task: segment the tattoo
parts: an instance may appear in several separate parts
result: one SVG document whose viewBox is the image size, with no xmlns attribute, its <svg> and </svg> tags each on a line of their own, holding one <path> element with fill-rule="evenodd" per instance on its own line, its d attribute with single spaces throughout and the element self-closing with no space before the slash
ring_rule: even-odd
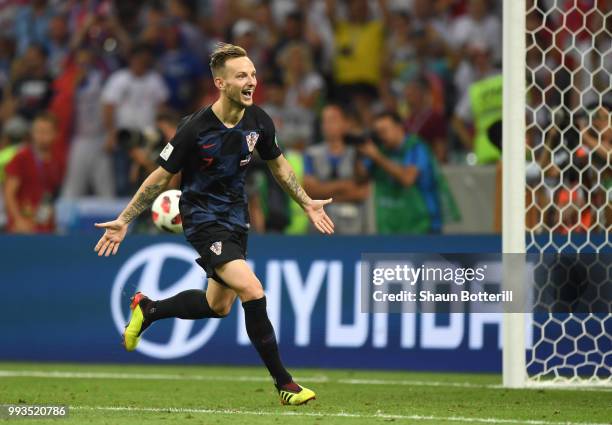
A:
<svg viewBox="0 0 612 425">
<path fill-rule="evenodd" d="M 311 200 L 298 182 L 295 173 L 290 169 L 287 175 L 278 175 L 278 181 L 281 185 L 287 194 L 289 194 L 298 204 L 302 206 L 306 204 Z"/>
<path fill-rule="evenodd" d="M 130 222 L 146 209 L 149 208 L 158 195 L 163 191 L 165 185 L 157 184 L 151 184 L 151 185 L 144 187 L 142 191 L 137 194 L 134 199 L 126 208 L 120 217 L 128 223 Z"/>
</svg>

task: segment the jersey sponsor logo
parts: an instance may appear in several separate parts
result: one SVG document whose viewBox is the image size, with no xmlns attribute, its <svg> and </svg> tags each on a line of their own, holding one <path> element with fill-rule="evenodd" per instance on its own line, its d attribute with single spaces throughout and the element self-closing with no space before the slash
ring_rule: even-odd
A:
<svg viewBox="0 0 612 425">
<path fill-rule="evenodd" d="M 142 249 L 127 259 L 115 277 L 111 294 L 111 313 L 118 335 L 122 334 L 129 317 L 129 297 L 139 290 L 152 299 L 162 299 L 182 291 L 195 288 L 204 289 L 204 282 L 201 269 L 194 261 L 198 255 L 191 248 L 175 243 L 159 243 Z M 137 349 L 141 354 L 158 359 L 177 359 L 191 354 L 206 344 L 215 333 L 220 321 L 207 320 L 203 327 L 195 321 L 174 319 L 170 331 L 164 327 L 165 337 L 160 338 L 160 331 L 154 326 L 143 335 Z M 177 269 L 176 261 L 187 264 L 187 268 L 181 267 Z M 181 273 L 167 273 L 168 269 L 175 271 L 180 269 Z M 168 276 L 173 276 L 174 280 L 169 281 Z M 152 339 L 147 339 L 147 335 L 152 335 Z"/>
<path fill-rule="evenodd" d="M 214 242 L 210 247 L 210 250 L 217 255 L 220 255 L 222 251 L 222 242 L 220 241 L 216 241 L 218 242 Z"/>
<path fill-rule="evenodd" d="M 252 152 L 255 146 L 259 136 L 259 134 L 255 132 L 250 132 L 246 137 L 247 144 L 248 146 L 249 152 Z"/>
<path fill-rule="evenodd" d="M 160 157 L 167 161 L 172 153 L 174 148 L 170 143 L 168 143 L 161 152 L 160 155 Z"/>
</svg>

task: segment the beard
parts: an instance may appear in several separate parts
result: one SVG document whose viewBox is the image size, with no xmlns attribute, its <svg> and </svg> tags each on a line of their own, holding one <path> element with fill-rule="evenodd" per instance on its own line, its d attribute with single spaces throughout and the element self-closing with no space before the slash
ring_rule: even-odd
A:
<svg viewBox="0 0 612 425">
<path fill-rule="evenodd" d="M 245 108 L 253 104 L 252 96 L 250 100 L 245 100 L 243 96 L 241 87 L 231 87 L 226 91 L 226 95 L 229 100 L 236 105 Z"/>
</svg>

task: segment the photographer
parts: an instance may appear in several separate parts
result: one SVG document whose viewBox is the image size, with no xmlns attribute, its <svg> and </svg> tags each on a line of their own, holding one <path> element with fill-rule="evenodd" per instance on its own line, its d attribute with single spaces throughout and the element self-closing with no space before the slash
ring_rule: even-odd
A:
<svg viewBox="0 0 612 425">
<path fill-rule="evenodd" d="M 442 226 L 442 200 L 449 201 L 452 208 L 453 201 L 438 170 L 437 162 L 426 145 L 417 136 L 405 134 L 401 119 L 395 112 L 384 112 L 376 116 L 374 123 L 375 137 L 379 143 L 369 140 L 359 146 L 358 151 L 366 159 L 358 164 L 359 174 L 364 178 L 368 173 L 375 182 L 375 202 L 377 231 L 381 234 L 413 234 L 440 233 Z"/>
<path fill-rule="evenodd" d="M 142 132 L 125 130 L 119 131 L 117 137 L 119 147 L 127 152 L 132 162 L 130 170 L 129 179 L 130 184 L 137 186 L 141 184 L 145 177 L 157 168 L 156 160 L 162 150 L 175 134 L 179 121 L 179 116 L 171 112 L 162 112 L 156 116 L 156 127 Z M 170 188 L 178 187 L 179 174 L 177 174 L 176 182 L 171 182 Z"/>
<path fill-rule="evenodd" d="M 129 173 L 129 184 L 138 187 L 152 171 L 158 167 L 156 161 L 163 149 L 175 135 L 180 120 L 179 116 L 171 112 L 161 112 L 156 116 L 155 128 L 142 132 L 138 131 L 120 130 L 117 135 L 117 142 L 119 149 L 126 152 L 131 161 Z M 159 232 L 150 219 L 148 214 L 143 214 L 134 220 L 134 231 L 138 233 L 155 233 Z M 173 175 L 166 189 L 180 189 L 181 172 Z"/>
<path fill-rule="evenodd" d="M 364 202 L 369 195 L 369 184 L 357 182 L 355 171 L 355 163 L 357 155 L 355 146 L 347 145 L 346 141 L 350 142 L 356 140 L 347 136 L 348 125 L 343 111 L 339 105 L 329 104 L 322 110 L 321 125 L 324 142 L 308 148 L 305 152 L 304 159 L 304 188 L 315 197 L 334 198 L 334 203 L 328 206 L 328 214 L 335 224 L 335 232 L 339 234 L 360 234 L 366 232 L 366 218 Z"/>
</svg>

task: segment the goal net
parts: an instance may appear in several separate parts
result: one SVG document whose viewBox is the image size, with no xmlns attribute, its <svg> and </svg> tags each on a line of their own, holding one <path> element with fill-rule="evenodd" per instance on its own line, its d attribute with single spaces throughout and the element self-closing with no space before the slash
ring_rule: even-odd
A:
<svg viewBox="0 0 612 425">
<path fill-rule="evenodd" d="M 536 385 L 612 385 L 612 316 L 609 312 L 612 275 L 610 260 L 610 231 L 612 227 L 611 164 L 612 129 L 611 124 L 612 87 L 610 75 L 612 68 L 612 2 L 605 0 L 526 0 L 523 5 L 524 22 L 504 18 L 504 25 L 524 24 L 525 46 L 514 47 L 515 58 L 522 52 L 524 69 L 526 119 L 523 125 L 526 163 L 523 169 L 525 180 L 524 202 L 525 222 L 515 225 L 526 230 L 527 239 L 523 246 L 517 241 L 512 248 L 504 241 L 504 252 L 523 252 L 521 248 L 530 253 L 569 253 L 587 274 L 602 276 L 594 302 L 600 303 L 597 307 L 583 310 L 551 308 L 548 312 L 534 312 L 532 319 L 532 340 L 526 345 L 514 339 L 519 346 L 512 355 L 521 356 L 527 346 L 527 357 L 517 364 L 524 368 L 524 373 L 507 366 L 510 361 L 504 353 L 504 383 L 515 382 L 513 386 Z M 569 272 L 565 277 L 547 280 L 548 292 L 559 295 L 561 285 L 576 286 L 575 277 Z M 506 320 L 506 325 L 518 325 L 521 319 Z M 504 227 L 504 238 L 509 237 L 510 227 Z M 503 49 L 512 49 L 511 45 L 506 42 Z M 508 379 L 511 372 L 515 379 Z"/>
</svg>

